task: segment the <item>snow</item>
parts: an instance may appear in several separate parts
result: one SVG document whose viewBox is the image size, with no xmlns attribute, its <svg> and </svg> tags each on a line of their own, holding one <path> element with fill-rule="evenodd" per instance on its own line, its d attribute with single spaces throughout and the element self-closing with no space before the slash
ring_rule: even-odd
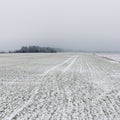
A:
<svg viewBox="0 0 120 120">
<path fill-rule="evenodd" d="M 116 62 L 120 62 L 120 54 L 114 54 L 110 53 L 112 54 L 108 53 L 109 54 L 105 53 L 107 54 L 103 53 L 105 54 L 97 54 L 100 56 L 109 60 Z"/>
<path fill-rule="evenodd" d="M 76 60 L 77 58 L 76 56 L 72 61 L 63 71 L 63 73 L 64 73 L 69 70 Z"/>
<path fill-rule="evenodd" d="M 59 54 L 22 54 L 0 55 L 0 120 L 56 120 L 54 119 L 68 120 L 119 120 L 120 116 L 120 64 L 118 63 L 110 62 L 111 60 L 105 58 L 101 55 L 97 55 L 81 53 L 61 53 Z M 120 55 L 118 53 L 118 59 Z"/>
</svg>

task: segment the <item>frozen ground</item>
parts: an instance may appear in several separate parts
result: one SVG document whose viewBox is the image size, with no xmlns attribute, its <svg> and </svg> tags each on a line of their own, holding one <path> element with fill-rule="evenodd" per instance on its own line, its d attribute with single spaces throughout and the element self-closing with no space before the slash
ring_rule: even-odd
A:
<svg viewBox="0 0 120 120">
<path fill-rule="evenodd" d="M 110 53 L 112 54 L 108 53 L 109 54 L 105 53 L 107 54 L 103 53 L 105 54 L 97 54 L 100 56 L 105 58 L 116 62 L 120 62 L 120 53 L 118 54 L 114 54 Z"/>
<path fill-rule="evenodd" d="M 0 55 L 0 120 L 120 120 L 120 63 L 110 62 L 110 60 L 103 58 L 93 54 L 63 53 L 65 54 L 20 54 Z"/>
</svg>

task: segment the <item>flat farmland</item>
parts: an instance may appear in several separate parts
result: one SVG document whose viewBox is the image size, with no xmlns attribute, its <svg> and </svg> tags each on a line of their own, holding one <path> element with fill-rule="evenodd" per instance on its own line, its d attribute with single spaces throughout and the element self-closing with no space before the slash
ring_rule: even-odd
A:
<svg viewBox="0 0 120 120">
<path fill-rule="evenodd" d="M 111 60 L 96 54 L 84 53 L 57 53 L 49 54 L 1 54 L 0 57 L 0 120 L 120 120 L 120 62 L 112 62 Z"/>
</svg>

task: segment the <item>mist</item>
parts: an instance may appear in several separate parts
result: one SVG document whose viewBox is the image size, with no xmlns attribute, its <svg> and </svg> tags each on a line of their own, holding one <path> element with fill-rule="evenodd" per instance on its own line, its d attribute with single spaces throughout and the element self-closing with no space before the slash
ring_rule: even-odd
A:
<svg viewBox="0 0 120 120">
<path fill-rule="evenodd" d="M 120 14 L 120 0 L 103 0 L 99 1 L 93 0 L 86 0 L 82 1 L 78 0 L 36 0 L 22 0 L 18 1 L 14 0 L 5 0 L 0 2 L 0 51 L 5 51 L 18 49 L 22 46 L 31 45 L 48 46 L 53 47 L 57 47 L 65 49 L 81 50 L 92 51 L 120 51 Z"/>
</svg>

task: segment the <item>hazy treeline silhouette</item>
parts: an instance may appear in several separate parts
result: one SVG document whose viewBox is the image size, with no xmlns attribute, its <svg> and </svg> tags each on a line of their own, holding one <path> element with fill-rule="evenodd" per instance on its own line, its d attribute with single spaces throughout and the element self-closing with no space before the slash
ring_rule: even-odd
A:
<svg viewBox="0 0 120 120">
<path fill-rule="evenodd" d="M 16 50 L 16 51 L 10 53 L 50 53 L 63 52 L 63 50 L 59 48 L 46 47 L 34 46 L 23 46 L 23 48 L 22 46 L 20 50 Z"/>
</svg>

